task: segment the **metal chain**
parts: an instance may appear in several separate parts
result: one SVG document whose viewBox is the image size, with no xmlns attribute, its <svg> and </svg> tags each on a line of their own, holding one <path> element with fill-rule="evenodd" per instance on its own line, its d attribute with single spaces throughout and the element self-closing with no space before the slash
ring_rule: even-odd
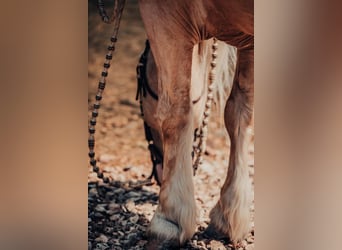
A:
<svg viewBox="0 0 342 250">
<path fill-rule="evenodd" d="M 95 97 L 95 102 L 93 106 L 92 115 L 89 124 L 89 132 L 88 143 L 90 163 L 92 167 L 94 172 L 96 172 L 98 177 L 102 179 L 105 183 L 109 183 L 109 178 L 104 176 L 102 172 L 97 165 L 97 161 L 95 159 L 95 153 L 94 149 L 95 145 L 95 131 L 96 119 L 99 113 L 100 103 L 102 99 L 102 95 L 106 85 L 106 78 L 108 75 L 108 70 L 110 66 L 110 61 L 112 60 L 113 54 L 115 50 L 115 45 L 117 41 L 117 37 L 121 19 L 122 13 L 124 6 L 125 0 L 116 0 L 115 3 L 115 7 L 113 13 L 112 19 L 115 21 L 114 26 L 113 33 L 110 39 L 110 42 L 107 48 L 108 52 L 107 52 L 103 66 L 104 67 L 99 81 L 97 93 Z M 99 0 L 98 3 L 103 2 Z"/>
<path fill-rule="evenodd" d="M 214 83 L 216 75 L 215 69 L 216 67 L 217 49 L 218 45 L 217 40 L 214 36 L 213 40 L 212 51 L 212 59 L 210 65 L 211 68 L 209 74 L 209 80 L 207 100 L 206 99 L 205 109 L 203 113 L 203 118 L 201 126 L 199 130 L 197 130 L 193 147 L 194 156 L 193 160 L 193 164 L 194 176 L 198 168 L 203 162 L 203 154 L 206 149 L 206 141 L 208 133 L 208 125 L 211 108 L 214 95 L 213 91 L 215 87 Z"/>
</svg>

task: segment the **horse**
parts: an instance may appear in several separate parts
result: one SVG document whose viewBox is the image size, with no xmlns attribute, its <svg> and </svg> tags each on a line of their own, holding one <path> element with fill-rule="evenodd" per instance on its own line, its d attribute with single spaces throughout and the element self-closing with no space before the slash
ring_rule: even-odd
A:
<svg viewBox="0 0 342 250">
<path fill-rule="evenodd" d="M 205 232 L 209 235 L 222 235 L 226 236 L 235 243 L 243 239 L 250 229 L 251 184 L 249 178 L 247 163 L 247 145 L 250 136 L 249 129 L 253 120 L 254 84 L 254 2 L 250 0 L 185 0 L 139 0 L 139 6 L 141 15 L 150 44 L 153 60 L 149 60 L 150 65 L 147 73 L 149 81 L 155 84 L 154 90 L 158 96 L 158 103 L 150 106 L 146 100 L 143 108 L 147 114 L 146 121 L 154 130 L 154 135 L 157 146 L 162 153 L 162 162 L 159 166 L 157 175 L 161 183 L 158 206 L 148 228 L 149 242 L 148 249 L 164 249 L 171 246 L 178 248 L 194 235 L 196 224 L 196 209 L 194 195 L 192 160 L 193 140 L 193 132 L 202 118 L 200 114 L 203 109 L 203 103 L 193 104 L 194 96 L 202 95 L 194 82 L 201 82 L 196 77 L 196 73 L 206 71 L 207 63 L 197 62 L 195 54 L 201 44 L 213 38 L 236 48 L 236 67 L 230 93 L 225 103 L 224 114 L 224 121 L 230 140 L 230 149 L 228 169 L 226 178 L 221 190 L 219 200 L 210 213 L 210 223 Z"/>
</svg>

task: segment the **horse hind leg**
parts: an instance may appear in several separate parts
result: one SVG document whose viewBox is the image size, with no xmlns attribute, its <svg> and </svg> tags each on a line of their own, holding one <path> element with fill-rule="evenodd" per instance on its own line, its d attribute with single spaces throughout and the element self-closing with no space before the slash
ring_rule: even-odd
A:
<svg viewBox="0 0 342 250">
<path fill-rule="evenodd" d="M 253 51 L 238 51 L 238 57 L 237 66 L 232 91 L 225 108 L 225 123 L 231 142 L 229 165 L 226 179 L 221 191 L 220 198 L 215 207 L 211 210 L 210 215 L 211 222 L 206 233 L 213 236 L 218 234 L 228 236 L 232 242 L 236 243 L 244 238 L 249 231 L 250 227 L 250 209 L 252 193 L 247 164 L 247 147 L 250 140 L 249 131 L 248 127 L 252 124 L 254 87 L 253 66 Z"/>
</svg>

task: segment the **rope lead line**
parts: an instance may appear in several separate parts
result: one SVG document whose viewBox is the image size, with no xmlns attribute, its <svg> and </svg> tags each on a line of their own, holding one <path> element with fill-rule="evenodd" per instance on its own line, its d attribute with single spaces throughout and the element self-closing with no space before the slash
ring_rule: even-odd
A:
<svg viewBox="0 0 342 250">
<path fill-rule="evenodd" d="M 108 75 L 108 70 L 110 66 L 110 61 L 112 60 L 113 54 L 115 50 L 115 45 L 117 41 L 117 37 L 120 24 L 121 18 L 125 3 L 125 0 L 115 0 L 113 14 L 110 19 L 104 9 L 104 4 L 102 0 L 98 0 L 98 9 L 103 21 L 106 23 L 114 23 L 113 32 L 111 37 L 110 42 L 107 48 L 107 52 L 103 66 L 104 67 L 99 81 L 97 93 L 95 97 L 95 102 L 93 106 L 92 115 L 89 122 L 89 130 L 88 145 L 89 151 L 88 155 L 90 159 L 90 164 L 92 167 L 94 172 L 96 172 L 98 178 L 102 178 L 105 183 L 109 183 L 109 177 L 104 177 L 103 173 L 97 165 L 97 161 L 95 159 L 95 150 L 94 152 L 95 144 L 95 131 L 96 119 L 99 113 L 99 109 L 101 105 L 102 95 L 106 85 L 106 78 Z"/>
</svg>

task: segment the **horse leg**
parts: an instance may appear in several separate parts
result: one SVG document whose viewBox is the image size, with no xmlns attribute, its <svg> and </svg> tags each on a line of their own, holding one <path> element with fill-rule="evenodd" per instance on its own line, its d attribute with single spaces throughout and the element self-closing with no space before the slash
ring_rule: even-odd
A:
<svg viewBox="0 0 342 250">
<path fill-rule="evenodd" d="M 158 116 L 162 136 L 164 157 L 163 164 L 163 174 L 160 192 L 159 204 L 150 225 L 149 230 L 151 237 L 156 239 L 158 245 L 165 241 L 172 242 L 178 245 L 183 243 L 193 235 L 196 223 L 196 212 L 192 174 L 192 165 L 191 156 L 193 125 L 193 114 L 190 96 L 191 51 L 183 51 L 180 49 L 173 51 L 173 56 L 168 55 L 164 58 L 158 58 L 164 63 L 158 65 L 158 60 L 156 56 L 156 62 L 159 67 L 158 72 L 165 72 L 159 76 L 161 80 L 159 94 L 160 98 L 157 108 L 157 118 Z M 158 50 L 158 45 L 156 45 L 154 50 Z M 157 56 L 161 53 L 153 53 Z"/>
<path fill-rule="evenodd" d="M 190 89 L 192 45 L 183 40 L 182 44 L 168 38 L 164 42 L 163 30 L 150 36 L 150 42 L 158 73 L 158 94 L 159 98 L 156 111 L 155 117 L 157 121 L 161 137 L 163 152 L 163 162 L 162 181 L 159 197 L 159 204 L 149 226 L 148 231 L 150 242 L 148 248 L 153 249 L 165 248 L 167 244 L 178 246 L 183 243 L 192 236 L 195 230 L 196 222 L 196 212 L 192 174 L 192 161 L 191 157 L 193 128 L 193 116 L 192 105 L 190 95 Z"/>
<path fill-rule="evenodd" d="M 232 91 L 225 108 L 225 123 L 231 142 L 229 166 L 225 182 L 221 190 L 220 198 L 215 207 L 211 210 L 210 215 L 211 222 L 206 232 L 210 234 L 214 232 L 227 236 L 235 243 L 244 238 L 249 231 L 250 225 L 250 209 L 252 194 L 251 186 L 250 182 L 248 168 L 246 161 L 248 152 L 247 147 L 250 140 L 248 129 L 252 122 L 254 91 L 254 75 L 253 50 L 238 50 L 238 58 Z"/>
</svg>

